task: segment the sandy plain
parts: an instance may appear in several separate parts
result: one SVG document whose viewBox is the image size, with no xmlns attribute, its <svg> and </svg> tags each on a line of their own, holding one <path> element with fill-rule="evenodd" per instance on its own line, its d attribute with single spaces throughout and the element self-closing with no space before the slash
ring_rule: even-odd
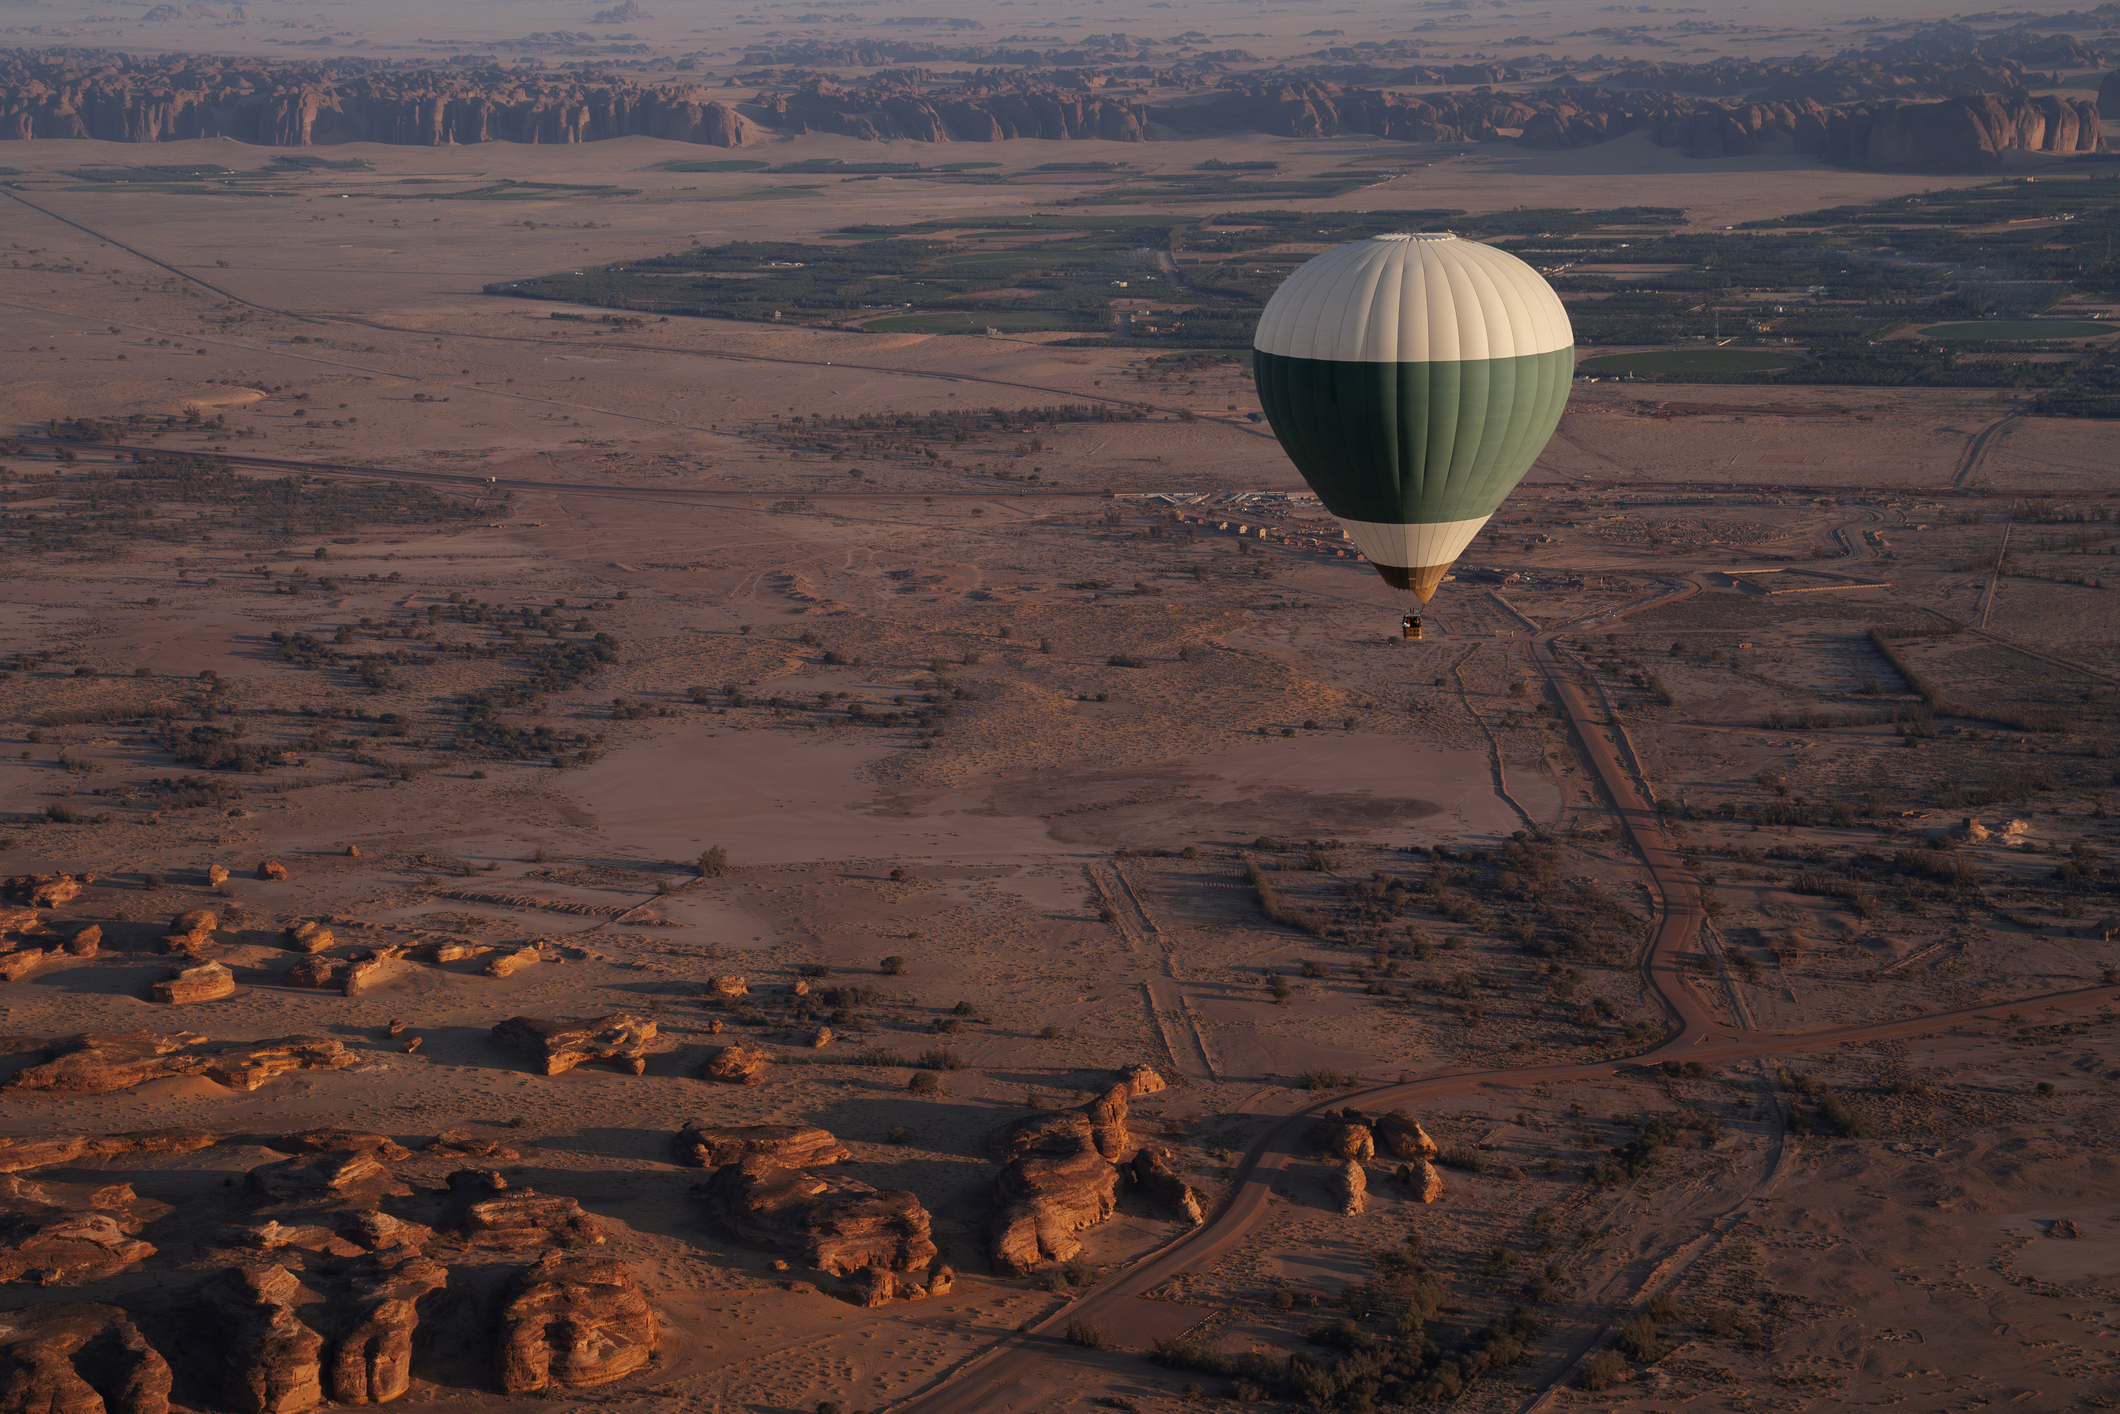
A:
<svg viewBox="0 0 2120 1414">
<path fill-rule="evenodd" d="M 134 537 L 87 509 L 105 455 L 7 454 L 12 516 L 38 516 L 56 542 L 12 557 L 0 594 L 7 873 L 92 868 L 100 877 L 56 922 L 102 924 L 107 950 L 0 986 L 12 1065 L 65 1033 L 181 1027 L 229 1040 L 312 1031 L 342 1038 L 361 1064 L 241 1094 L 192 1078 L 90 1099 L 10 1093 L 8 1135 L 198 1126 L 243 1135 L 338 1123 L 407 1137 L 463 1127 L 517 1146 L 510 1181 L 578 1198 L 663 1315 L 661 1365 L 590 1399 L 686 1411 L 898 1408 L 1077 1293 L 986 1271 L 987 1131 L 1145 1060 L 1174 1084 L 1135 1109 L 1137 1137 L 1168 1146 L 1213 1200 L 1256 1138 L 1341 1085 L 1625 1058 L 1664 1024 L 1634 956 L 1656 904 L 1529 645 L 1550 636 L 1715 906 L 1678 983 L 1726 1037 L 1877 1024 L 2109 982 L 2110 925 L 2051 877 L 2072 845 L 2107 858 L 2116 650 L 2099 584 L 2057 582 L 2111 548 L 2040 531 L 2037 579 L 1982 574 L 2011 499 L 2035 491 L 2110 506 L 2112 449 L 2094 425 L 2027 417 L 2009 392 L 1841 390 L 1792 414 L 1784 389 L 1582 386 L 1549 452 L 1436 607 L 1424 644 L 1393 641 L 1398 605 L 1361 565 L 1186 527 L 1133 493 L 1295 490 L 1238 365 L 1170 372 L 1126 350 L 676 321 L 618 333 L 552 332 L 547 309 L 480 295 L 483 283 L 706 241 L 813 238 L 836 224 L 1006 215 L 1028 199 L 863 186 L 772 196 L 788 179 L 656 172 L 678 145 L 630 139 L 571 150 L 348 148 L 373 168 L 268 204 L 121 192 L 0 195 L 7 427 L 200 409 L 258 435 L 181 425 L 156 446 L 316 463 L 315 495 L 396 475 L 411 509 L 370 497 L 321 528 L 254 518 L 267 493 L 153 507 L 182 534 Z M 1027 1410 L 1228 1405 L 1230 1382 L 1147 1363 L 1149 1341 L 1183 1334 L 1285 1358 L 1409 1234 L 1451 1297 L 1434 1337 L 1466 1342 L 1550 1264 L 1556 1291 L 1524 1362 L 1471 1385 L 1465 1407 L 1625 1410 L 2096 1405 L 2115 1396 L 2111 1014 L 2026 1010 L 1938 1032 L 1558 1082 L 1487 1079 L 1421 1109 L 1452 1162 L 1442 1203 L 1413 1203 L 1380 1166 L 1367 1213 L 1340 1215 L 1322 1162 L 1300 1155 L 1241 1244 L 1130 1307 L 1113 1351 L 1042 1340 L 1043 1365 L 983 1407 Z M 828 1127 L 869 1182 L 918 1194 L 961 1281 L 949 1296 L 864 1311 L 801 1284 L 710 1224 L 667 1140 L 691 1117 Z M 1359 205 L 1684 205 L 1696 229 L 1943 184 L 1767 157 L 1701 163 L 1625 140 L 1589 152 L 1456 158 L 1360 196 Z M 1036 492 L 974 471 L 1007 437 L 951 459 L 864 458 L 862 481 L 779 435 L 788 416 L 1096 400 L 1146 401 L 1146 422 L 1050 428 Z M 776 1057 L 767 1086 L 707 1086 L 705 978 L 737 970 L 763 995 L 812 966 L 880 991 L 821 1052 L 783 1010 L 745 1031 Z M 546 960 L 510 978 L 396 961 L 353 998 L 286 987 L 282 925 L 336 916 L 350 945 L 423 934 L 542 947 Z M 1948 690 L 2011 712 L 2072 711 L 2064 734 L 1966 719 L 1919 739 L 1888 723 L 1780 730 L 1769 715 L 1920 706 L 1864 633 L 1947 616 L 1987 627 L 1902 649 Z M 502 1017 L 648 1014 L 663 1038 L 645 1074 L 530 1075 L 485 1038 Z M 1979 913 L 1905 887 L 1821 888 L 1812 854 L 1894 853 L 1975 815 L 1997 829 L 1975 858 L 1994 905 Z M 623 184 L 637 196 L 376 216 L 359 186 L 454 175 Z M 215 906 L 237 993 L 173 1011 L 146 1000 L 166 915 Z M 156 783 L 192 777 L 142 705 L 238 724 L 271 765 L 205 806 Z M 1370 145 L 1237 137 L 1128 150 L 1129 160 L 1341 163 Z M 47 40 L 227 49 L 249 33 L 197 23 L 113 37 L 65 6 L 8 7 Z M 1663 1355 L 1594 1393 L 1569 1382 L 1659 1295 L 1678 1303 Z M 1083 1237 L 1089 1266 L 1115 1272 L 1183 1232 L 1137 1193 Z M 231 1146 L 121 1166 L 137 1189 L 181 1203 L 263 1155 Z M 404 1407 L 513 1408 L 455 1356 L 422 1367 Z M 615 638 L 616 658 L 578 683 L 530 686 L 529 643 Z M 126 1298 L 205 1276 L 203 1258 L 75 1291 L 10 1287 L 5 1303 Z M 1283 866 L 1269 877 L 1340 932 L 1309 938 L 1267 920 L 1242 871 L 1246 856 Z M 467 695 L 486 692 L 504 726 L 555 733 L 538 753 L 462 745 Z M 27 143 L 0 156 L 31 176 L 139 156 L 110 144 Z M 490 40 L 499 6 L 454 33 L 363 6 L 376 42 Z M 1823 5 L 1705 45 L 1758 52 L 1844 18 Z M 1849 583 L 1783 598 L 1725 572 L 1814 568 Z M 763 155 L 874 160 L 903 148 L 809 135 Z M 943 1044 L 965 1061 L 934 1098 L 907 1093 L 913 1055 Z M 1652 1117 L 1682 1136 L 1633 1178 L 1608 1168 Z M 1606 935 L 1563 963 L 1540 948 L 1579 912 Z M 1104 145 L 1015 142 L 991 155 L 1023 169 Z M 173 143 L 158 158 L 250 165 L 270 152 Z M 1307 9 L 1243 21 L 1288 45 L 1322 22 Z M 274 632 L 348 646 L 340 661 L 282 658 Z M 2056 784 L 1983 805 L 1974 788 L 2014 771 Z M 506 6 L 507 26 L 580 24 L 576 7 Z M 1531 887 L 1501 855 L 1516 834 L 1545 841 Z M 1859 1115 L 1861 1135 L 1830 1133 L 1818 1087 Z M 1331 26 L 1386 33 L 1403 15 L 1347 10 Z M 1816 802 L 1802 824 L 1757 823 L 1763 805 Z M 1523 31 L 1484 15 L 1468 51 Z M 702 879 L 692 862 L 717 845 L 737 869 Z M 353 667 L 396 654 L 379 686 Z"/>
</svg>

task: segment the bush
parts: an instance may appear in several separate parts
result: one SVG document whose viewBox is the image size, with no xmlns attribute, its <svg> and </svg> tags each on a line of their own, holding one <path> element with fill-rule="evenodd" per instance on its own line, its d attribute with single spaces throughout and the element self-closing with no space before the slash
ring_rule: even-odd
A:
<svg viewBox="0 0 2120 1414">
<path fill-rule="evenodd" d="M 896 976 L 905 975 L 909 970 L 907 959 L 902 956 L 893 955 L 883 958 L 880 964 L 881 971 L 887 975 Z"/>
<path fill-rule="evenodd" d="M 1623 1328 L 1616 1343 L 1617 1351 L 1638 1363 L 1649 1364 L 1662 1358 L 1666 1352 L 1655 1323 L 1649 1316 L 1643 1315 L 1634 1318 Z"/>
<path fill-rule="evenodd" d="M 1617 1352 L 1608 1350 L 1593 1355 L 1585 1361 L 1578 1375 L 1578 1386 L 1587 1391 L 1604 1391 L 1619 1383 L 1626 1373 L 1626 1362 Z"/>
<path fill-rule="evenodd" d="M 1136 655 L 1116 654 L 1108 658 L 1108 666 L 1135 669 L 1145 669 L 1150 665 L 1146 659 Z"/>
<path fill-rule="evenodd" d="M 922 1052 L 916 1061 L 916 1065 L 924 1071 L 954 1071 L 967 1069 L 970 1064 L 946 1048 L 938 1048 Z"/>
<path fill-rule="evenodd" d="M 696 866 L 699 877 L 720 877 L 732 873 L 734 868 L 724 847 L 717 845 L 711 847 L 700 856 Z"/>
<path fill-rule="evenodd" d="M 928 1071 L 921 1071 L 911 1077 L 907 1086 L 908 1091 L 917 1095 L 932 1095 L 940 1093 L 944 1088 L 940 1077 Z"/>
<path fill-rule="evenodd" d="M 1101 1351 L 1111 1349 L 1111 1340 L 1105 1331 L 1094 1319 L 1087 1317 L 1078 1317 L 1070 1320 L 1066 1328 L 1066 1338 L 1071 1344 L 1085 1349 Z"/>
</svg>

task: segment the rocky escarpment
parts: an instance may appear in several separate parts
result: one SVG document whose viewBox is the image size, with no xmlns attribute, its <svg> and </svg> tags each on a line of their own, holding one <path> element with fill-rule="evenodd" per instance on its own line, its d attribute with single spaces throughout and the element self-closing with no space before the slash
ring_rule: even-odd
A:
<svg viewBox="0 0 2120 1414">
<path fill-rule="evenodd" d="M 1931 103 L 1893 103 L 1862 104 L 1833 111 L 1821 152 L 1829 161 L 1874 170 L 1934 172 L 1999 171 L 2009 150 L 2064 154 L 2096 152 L 2101 148 L 2099 105 L 2050 94 L 2032 95 L 2019 91 L 2004 95 L 1978 94 Z"/>
<path fill-rule="evenodd" d="M 1407 94 L 1321 82 L 1233 80 L 1216 100 L 1169 115 L 1194 131 L 1239 127 L 1299 138 L 1365 134 L 1416 142 L 1482 142 L 1515 139 L 1535 149 L 1570 149 L 1593 146 L 1640 130 L 1656 143 L 1702 158 L 1749 156 L 1779 144 L 1850 166 L 1943 171 L 1991 171 L 2009 149 L 2065 154 L 2099 150 L 2097 105 L 2058 96 L 2017 91 L 1955 98 L 1935 103 L 1885 101 L 1830 109 L 1808 98 L 1776 102 L 1730 103 L 1660 92 L 1615 92 L 1593 87 L 1555 87 L 1526 93 L 1481 91 Z"/>
<path fill-rule="evenodd" d="M 87 138 L 130 143 L 219 138 L 276 146 L 309 146 L 356 142 L 440 146 L 496 141 L 566 145 L 633 135 L 733 148 L 755 140 L 758 130 L 732 106 L 697 84 L 647 85 L 496 70 L 388 68 L 355 60 L 283 63 L 266 60 L 80 53 L 60 55 L 18 49 L 0 55 L 0 139 Z"/>
<path fill-rule="evenodd" d="M 949 91 L 882 76 L 851 86 L 820 76 L 765 106 L 774 126 L 798 131 L 822 131 L 870 140 L 907 139 L 928 142 L 1000 141 L 1013 138 L 1082 139 L 1135 142 L 1147 140 L 1150 113 L 1146 105 L 1097 94 L 1093 89 L 1064 87 L 1034 74 L 978 74 L 969 82 Z"/>
</svg>

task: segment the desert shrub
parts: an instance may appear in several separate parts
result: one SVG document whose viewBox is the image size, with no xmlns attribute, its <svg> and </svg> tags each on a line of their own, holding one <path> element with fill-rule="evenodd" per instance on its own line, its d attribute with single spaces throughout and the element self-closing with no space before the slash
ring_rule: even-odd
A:
<svg viewBox="0 0 2120 1414">
<path fill-rule="evenodd" d="M 906 958 L 896 955 L 884 957 L 880 964 L 880 968 L 886 975 L 897 976 L 905 975 L 909 970 L 909 965 Z"/>
<path fill-rule="evenodd" d="M 1649 1364 L 1661 1359 L 1666 1352 L 1655 1322 L 1646 1315 L 1634 1317 L 1623 1329 L 1616 1342 L 1618 1352 L 1638 1363 Z"/>
<path fill-rule="evenodd" d="M 1608 1350 L 1596 1353 L 1585 1361 L 1578 1375 L 1577 1383 L 1583 1390 L 1596 1392 L 1610 1389 L 1624 1377 L 1627 1368 L 1625 1360 L 1616 1352 Z"/>
<path fill-rule="evenodd" d="M 1326 1068 L 1307 1071 L 1304 1075 L 1304 1089 L 1312 1091 L 1323 1091 L 1350 1088 L 1360 1083 L 1360 1077 L 1333 1069 Z"/>
<path fill-rule="evenodd" d="M 696 866 L 698 874 L 702 877 L 720 877 L 732 873 L 734 868 L 724 847 L 717 845 L 711 847 L 700 856 Z"/>
<path fill-rule="evenodd" d="M 921 1053 L 915 1064 L 925 1071 L 956 1071 L 968 1068 L 970 1063 L 946 1048 L 935 1048 Z"/>
<path fill-rule="evenodd" d="M 1087 1317 L 1078 1317 L 1069 1321 L 1066 1330 L 1066 1339 L 1072 1344 L 1085 1349 L 1102 1351 L 1110 1349 L 1112 1343 L 1107 1333 L 1094 1319 Z"/>
<path fill-rule="evenodd" d="M 908 1080 L 907 1091 L 917 1095 L 931 1095 L 940 1093 L 944 1086 L 939 1076 L 929 1071 L 922 1071 L 915 1074 Z"/>
</svg>

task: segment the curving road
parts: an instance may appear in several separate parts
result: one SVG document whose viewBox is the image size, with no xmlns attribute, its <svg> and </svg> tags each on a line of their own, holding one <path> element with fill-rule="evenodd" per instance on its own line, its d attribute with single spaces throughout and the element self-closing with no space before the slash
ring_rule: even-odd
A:
<svg viewBox="0 0 2120 1414">
<path fill-rule="evenodd" d="M 1350 1105 L 1375 1112 L 1483 1086 L 1615 1078 L 1673 1060 L 1720 1062 L 1951 1030 L 1977 1022 L 2005 1021 L 2011 1011 L 2034 1007 L 2075 1009 L 2120 999 L 2120 986 L 2100 986 L 2038 995 L 1904 1019 L 1775 1036 L 1725 1026 L 1680 973 L 1681 956 L 1697 941 L 1705 916 L 1698 883 L 1685 869 L 1652 808 L 1621 761 L 1613 735 L 1568 675 L 1552 643 L 1557 634 L 1689 597 L 1702 587 L 1697 581 L 1674 586 L 1621 612 L 1538 630 L 1531 652 L 1567 722 L 1582 759 L 1589 765 L 1627 837 L 1646 868 L 1659 915 L 1639 965 L 1647 992 L 1664 1010 L 1670 1029 L 1661 1045 L 1623 1060 L 1451 1073 L 1324 1098 L 1291 1113 L 1253 1144 L 1235 1170 L 1227 1200 L 1204 1225 L 1104 1280 L 1082 1297 L 961 1365 L 926 1390 L 887 1406 L 879 1414 L 1008 1414 L 1040 1408 L 1062 1377 L 1047 1363 L 1065 1359 L 1064 1330 L 1070 1322 L 1084 1317 L 1123 1331 L 1129 1302 L 1168 1280 L 1213 1265 L 1265 1220 L 1275 1186 L 1287 1169 L 1307 1155 L 1306 1132 L 1319 1111 Z"/>
</svg>

